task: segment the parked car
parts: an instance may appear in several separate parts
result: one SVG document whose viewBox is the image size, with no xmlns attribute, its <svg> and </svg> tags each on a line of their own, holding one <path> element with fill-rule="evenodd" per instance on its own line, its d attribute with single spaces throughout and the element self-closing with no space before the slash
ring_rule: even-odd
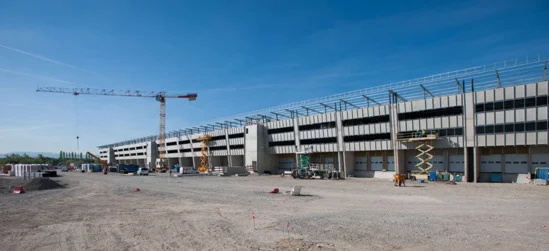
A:
<svg viewBox="0 0 549 251">
<path fill-rule="evenodd" d="M 67 167 L 63 167 L 61 170 L 61 172 L 68 172 L 68 168 Z"/>
<path fill-rule="evenodd" d="M 144 167 L 140 167 L 137 172 L 138 175 L 147 175 L 148 177 L 149 169 Z"/>
</svg>

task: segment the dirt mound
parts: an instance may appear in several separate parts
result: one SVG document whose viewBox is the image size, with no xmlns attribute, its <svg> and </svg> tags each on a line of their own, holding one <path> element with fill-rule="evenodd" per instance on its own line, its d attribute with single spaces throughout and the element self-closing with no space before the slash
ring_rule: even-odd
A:
<svg viewBox="0 0 549 251">
<path fill-rule="evenodd" d="M 36 178 L 32 180 L 24 183 L 23 182 L 23 187 L 25 191 L 29 191 L 46 190 L 51 189 L 64 188 L 64 186 L 55 181 L 48 178 Z"/>
</svg>

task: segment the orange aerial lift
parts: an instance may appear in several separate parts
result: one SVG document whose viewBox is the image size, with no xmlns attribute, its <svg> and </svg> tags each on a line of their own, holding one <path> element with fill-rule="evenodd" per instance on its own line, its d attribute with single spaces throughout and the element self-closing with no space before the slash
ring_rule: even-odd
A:
<svg viewBox="0 0 549 251">
<path fill-rule="evenodd" d="M 86 153 L 86 154 L 94 159 L 104 166 L 104 173 L 107 174 L 109 166 L 113 166 L 113 164 L 103 160 L 100 158 L 89 152 Z"/>
</svg>

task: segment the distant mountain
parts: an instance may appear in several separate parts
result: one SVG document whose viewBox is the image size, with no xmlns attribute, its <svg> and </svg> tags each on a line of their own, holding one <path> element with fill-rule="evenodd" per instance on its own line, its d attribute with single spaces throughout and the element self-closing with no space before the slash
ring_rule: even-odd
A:
<svg viewBox="0 0 549 251">
<path fill-rule="evenodd" d="M 32 157 L 36 157 L 40 154 L 42 154 L 44 157 L 57 158 L 59 157 L 59 153 L 40 152 L 11 152 L 9 153 L 0 153 L 0 158 L 4 158 L 6 155 L 13 154 L 17 154 L 22 155 L 26 153 L 28 155 Z"/>
</svg>

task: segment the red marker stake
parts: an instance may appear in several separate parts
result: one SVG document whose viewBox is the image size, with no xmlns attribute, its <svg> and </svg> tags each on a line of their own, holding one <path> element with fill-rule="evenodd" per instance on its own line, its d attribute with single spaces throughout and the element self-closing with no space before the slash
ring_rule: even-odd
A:
<svg viewBox="0 0 549 251">
<path fill-rule="evenodd" d="M 288 222 L 286 227 L 288 235 L 288 238 L 290 238 L 289 229 L 290 231 L 290 226 L 289 222 Z"/>
<path fill-rule="evenodd" d="M 254 212 L 252 212 L 252 217 L 254 228 L 254 230 L 256 230 L 255 221 L 256 218 Z"/>
</svg>

